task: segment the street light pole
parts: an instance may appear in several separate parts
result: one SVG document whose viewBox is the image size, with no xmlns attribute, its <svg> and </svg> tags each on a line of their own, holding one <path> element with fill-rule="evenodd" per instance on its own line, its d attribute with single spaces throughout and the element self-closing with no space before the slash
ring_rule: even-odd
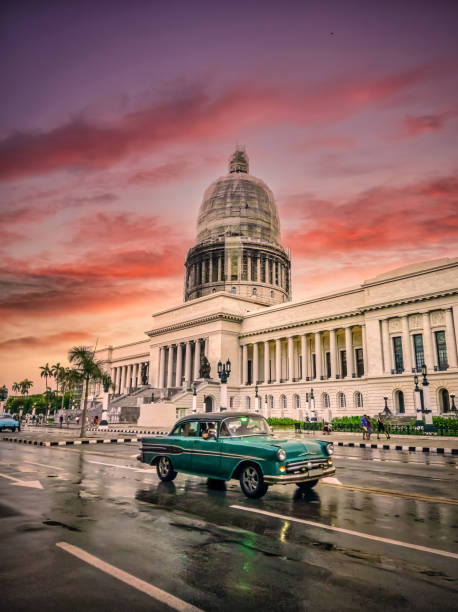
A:
<svg viewBox="0 0 458 612">
<path fill-rule="evenodd" d="M 418 385 L 419 379 L 417 375 L 415 375 L 414 378 L 415 387 L 414 391 L 415 395 L 416 419 L 416 426 L 422 426 L 423 424 L 422 412 L 421 395 L 421 391 Z"/>
<path fill-rule="evenodd" d="M 220 403 L 220 411 L 227 411 L 227 381 L 230 375 L 231 371 L 231 363 L 228 358 L 225 364 L 219 361 L 217 367 L 217 371 L 221 382 Z"/>
<path fill-rule="evenodd" d="M 427 379 L 427 369 L 426 365 L 422 365 L 422 372 L 423 378 L 422 382 L 423 392 L 423 400 L 425 420 L 425 432 L 432 432 L 434 431 L 433 427 L 432 412 L 430 405 L 430 394 L 429 383 Z"/>
<path fill-rule="evenodd" d="M 192 387 L 193 391 L 192 404 L 192 412 L 194 415 L 197 411 L 197 384 L 194 382 L 193 381 Z"/>
<path fill-rule="evenodd" d="M 256 383 L 255 390 L 255 412 L 259 413 L 260 412 L 259 399 L 258 390 L 258 386 Z"/>
<path fill-rule="evenodd" d="M 455 398 L 455 394 L 451 392 L 450 397 L 452 401 L 452 404 L 450 408 L 451 411 L 456 411 Z"/>
</svg>

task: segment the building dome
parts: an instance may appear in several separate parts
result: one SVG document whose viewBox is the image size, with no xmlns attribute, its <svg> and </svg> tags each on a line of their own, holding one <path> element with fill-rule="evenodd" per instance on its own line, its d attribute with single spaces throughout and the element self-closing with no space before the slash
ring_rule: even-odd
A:
<svg viewBox="0 0 458 612">
<path fill-rule="evenodd" d="M 198 215 L 196 245 L 188 252 L 186 260 L 185 301 L 220 291 L 224 291 L 255 299 L 264 304 L 279 303 L 290 299 L 290 256 L 280 244 L 280 224 L 274 197 L 271 191 L 263 181 L 249 174 L 249 161 L 245 150 L 238 148 L 229 160 L 229 173 L 217 179 L 206 189 Z"/>
<path fill-rule="evenodd" d="M 271 191 L 263 181 L 249 174 L 248 158 L 245 152 L 241 150 L 236 150 L 229 163 L 229 174 L 219 178 L 210 185 L 205 192 L 198 216 L 197 231 L 197 243 L 218 239 L 223 236 L 241 236 L 261 240 L 275 244 L 280 244 L 280 230 L 279 219 L 274 197 Z"/>
</svg>

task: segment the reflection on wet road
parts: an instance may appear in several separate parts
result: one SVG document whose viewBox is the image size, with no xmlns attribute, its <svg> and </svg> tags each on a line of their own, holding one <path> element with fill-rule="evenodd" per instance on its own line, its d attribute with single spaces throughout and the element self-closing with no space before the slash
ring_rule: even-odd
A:
<svg viewBox="0 0 458 612">
<path fill-rule="evenodd" d="M 180 474 L 173 483 L 160 483 L 154 470 L 136 462 L 137 444 L 92 450 L 88 448 L 31 448 L 0 444 L 0 512 L 3 540 L 9 555 L 4 575 L 7 579 L 6 601 L 13 610 L 46 609 L 125 610 L 127 604 L 136 610 L 169 610 L 171 605 L 55 546 L 62 541 L 152 587 L 203 610 L 331 610 L 338 604 L 342 610 L 390 608 L 408 610 L 453 609 L 457 588 L 457 531 L 456 463 L 455 458 L 340 447 L 335 457 L 337 481 L 319 484 L 315 489 L 304 494 L 293 485 L 272 487 L 262 500 L 247 500 L 236 481 L 210 487 L 204 479 Z M 43 490 L 18 485 L 1 473 L 24 483 L 38 481 Z M 404 543 L 418 547 L 413 549 L 391 542 Z"/>
</svg>

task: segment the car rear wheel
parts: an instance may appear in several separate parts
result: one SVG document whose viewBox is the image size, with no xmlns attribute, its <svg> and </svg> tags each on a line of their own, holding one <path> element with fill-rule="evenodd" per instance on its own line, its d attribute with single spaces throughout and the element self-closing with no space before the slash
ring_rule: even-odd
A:
<svg viewBox="0 0 458 612">
<path fill-rule="evenodd" d="M 177 476 L 177 472 L 173 468 L 171 461 L 168 457 L 160 457 L 156 465 L 157 473 L 158 476 L 161 481 L 166 482 L 174 480 Z"/>
<path fill-rule="evenodd" d="M 312 488 L 316 486 L 319 481 L 319 479 L 314 479 L 316 480 L 312 480 L 305 482 L 301 482 L 295 484 L 302 490 L 307 490 Z"/>
<path fill-rule="evenodd" d="M 243 493 L 250 498 L 260 498 L 267 492 L 268 486 L 264 481 L 261 470 L 256 465 L 246 465 L 243 469 L 240 475 L 240 485 Z"/>
</svg>

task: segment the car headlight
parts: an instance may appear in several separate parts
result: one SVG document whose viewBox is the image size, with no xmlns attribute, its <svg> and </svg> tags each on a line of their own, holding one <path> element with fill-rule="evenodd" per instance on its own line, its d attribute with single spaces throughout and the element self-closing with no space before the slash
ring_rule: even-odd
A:
<svg viewBox="0 0 458 612">
<path fill-rule="evenodd" d="M 280 448 L 277 452 L 277 457 L 279 461 L 284 461 L 286 458 L 286 452 L 284 449 Z"/>
<path fill-rule="evenodd" d="M 334 447 L 332 443 L 329 443 L 326 448 L 328 454 L 331 455 L 334 453 Z"/>
</svg>

